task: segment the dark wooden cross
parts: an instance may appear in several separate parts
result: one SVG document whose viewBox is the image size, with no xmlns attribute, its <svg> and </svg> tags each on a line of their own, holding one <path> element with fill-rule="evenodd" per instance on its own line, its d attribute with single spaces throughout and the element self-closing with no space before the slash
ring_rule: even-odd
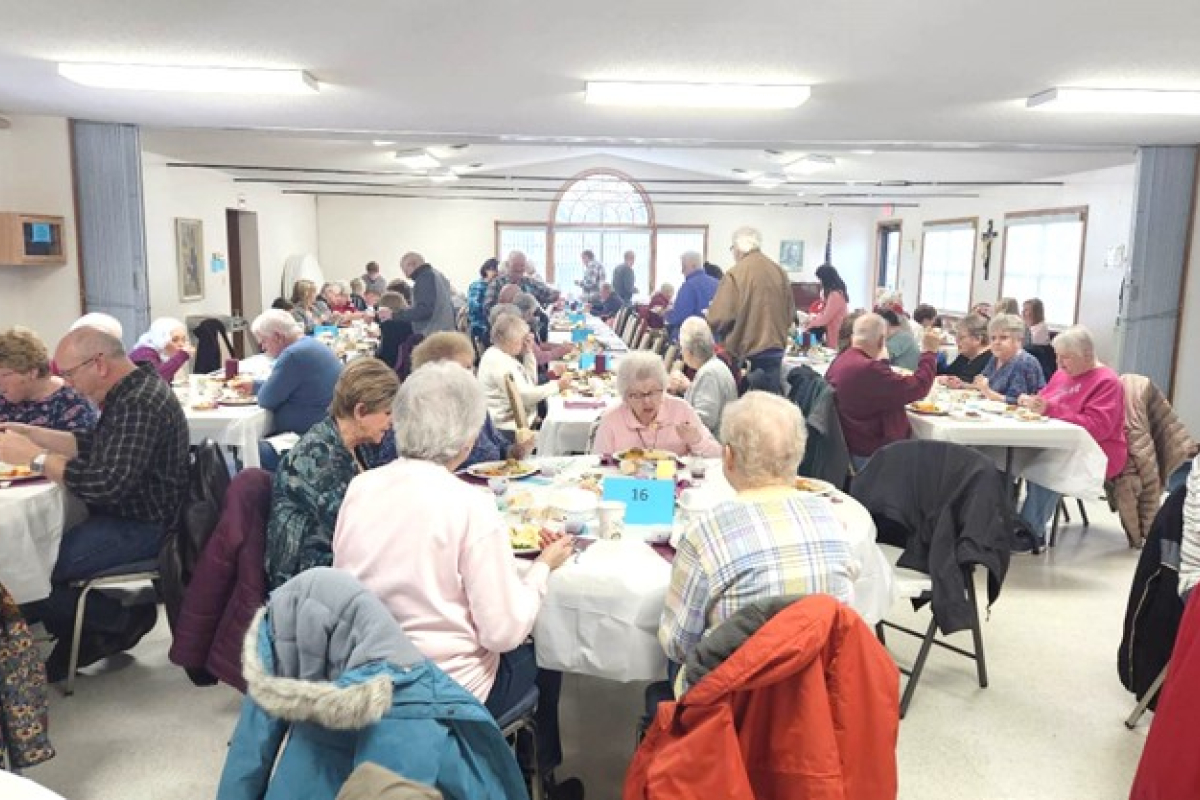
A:
<svg viewBox="0 0 1200 800">
<path fill-rule="evenodd" d="M 984 280 L 990 279 L 990 262 L 993 242 L 1000 234 L 995 230 L 993 220 L 989 219 L 987 228 L 981 236 L 985 247 L 983 266 Z"/>
</svg>

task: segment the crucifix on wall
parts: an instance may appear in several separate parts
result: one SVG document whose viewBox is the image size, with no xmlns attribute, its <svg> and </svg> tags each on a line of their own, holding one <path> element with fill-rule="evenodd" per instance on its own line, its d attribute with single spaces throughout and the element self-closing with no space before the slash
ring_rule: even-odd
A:
<svg viewBox="0 0 1200 800">
<path fill-rule="evenodd" d="M 989 219 L 985 232 L 980 235 L 985 247 L 984 253 L 983 268 L 984 280 L 990 280 L 990 263 L 993 241 L 999 234 L 994 228 L 993 220 Z"/>
</svg>

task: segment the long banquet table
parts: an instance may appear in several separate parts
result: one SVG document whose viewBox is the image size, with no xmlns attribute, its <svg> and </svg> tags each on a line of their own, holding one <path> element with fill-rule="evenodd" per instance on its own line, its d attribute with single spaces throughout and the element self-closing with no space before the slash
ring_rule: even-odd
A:
<svg viewBox="0 0 1200 800">
<path fill-rule="evenodd" d="M 627 527 L 623 541 L 596 541 L 551 575 L 548 590 L 534 630 L 539 666 L 620 681 L 653 680 L 665 678 L 666 660 L 656 634 L 670 579 L 673 550 L 660 544 L 653 549 L 638 539 L 643 532 L 660 539 L 667 531 Z M 853 499 L 839 492 L 821 502 L 829 502 L 836 517 L 842 522 L 853 549 L 857 572 L 852 605 L 871 625 L 883 618 L 894 600 L 893 570 L 875 541 L 876 529 L 868 511 Z M 550 460 L 566 467 L 554 479 L 538 478 L 515 482 L 510 490 L 545 496 L 560 488 L 572 486 L 582 473 L 597 470 L 594 457 Z M 697 484 L 707 507 L 735 495 L 722 473 L 719 460 L 710 460 L 705 478 Z M 678 509 L 670 535 L 676 542 L 688 525 L 687 514 Z"/>
<path fill-rule="evenodd" d="M 27 603 L 46 598 L 50 592 L 50 579 L 63 533 L 64 517 L 64 492 L 58 485 L 45 480 L 13 484 L 0 490 L 0 582 L 19 603 Z"/>
<path fill-rule="evenodd" d="M 584 453 L 587 449 L 587 440 L 592 424 L 609 409 L 621 402 L 614 395 L 600 398 L 570 397 L 552 397 L 547 400 L 547 412 L 538 435 L 537 453 L 541 456 L 548 457 Z M 598 318 L 588 315 L 584 325 L 594 335 L 610 360 L 609 369 L 614 370 L 620 356 L 629 350 L 624 342 L 608 325 Z M 549 337 L 549 343 L 570 343 L 571 331 L 551 329 Z"/>
</svg>

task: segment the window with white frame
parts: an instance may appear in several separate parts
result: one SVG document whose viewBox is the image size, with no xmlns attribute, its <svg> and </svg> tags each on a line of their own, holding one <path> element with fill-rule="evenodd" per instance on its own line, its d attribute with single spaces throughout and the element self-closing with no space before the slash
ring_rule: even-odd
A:
<svg viewBox="0 0 1200 800">
<path fill-rule="evenodd" d="M 1086 207 L 1007 215 L 1005 221 L 1005 237 L 1000 296 L 1016 298 L 1019 303 L 1032 298 L 1041 298 L 1045 308 L 1046 322 L 1053 326 L 1070 326 L 1076 322 L 1076 309 L 1084 245 L 1087 211 Z"/>
<path fill-rule="evenodd" d="M 926 223 L 924 229 L 919 293 L 918 302 L 933 305 L 942 312 L 965 313 L 970 309 L 972 275 L 974 266 L 977 223 L 976 219 Z"/>
<path fill-rule="evenodd" d="M 527 257 L 528 261 L 536 267 L 538 273 L 544 278 L 546 274 L 547 256 L 547 230 L 546 225 L 497 223 L 497 238 L 498 246 L 497 257 L 503 262 L 507 255 L 514 250 L 522 251 Z"/>
<path fill-rule="evenodd" d="M 665 283 L 671 284 L 678 290 L 683 280 L 680 258 L 686 252 L 693 251 L 700 254 L 702 264 L 705 258 L 707 229 L 703 227 L 686 227 L 674 228 L 660 227 L 657 231 L 656 249 L 657 275 L 659 287 Z"/>
</svg>

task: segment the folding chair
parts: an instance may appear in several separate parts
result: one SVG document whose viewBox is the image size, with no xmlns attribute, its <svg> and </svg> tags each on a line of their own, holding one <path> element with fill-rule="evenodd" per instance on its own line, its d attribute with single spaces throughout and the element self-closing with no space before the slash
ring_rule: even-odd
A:
<svg viewBox="0 0 1200 800">
<path fill-rule="evenodd" d="M 982 637 L 977 608 L 973 572 L 973 568 L 968 567 L 963 570 L 966 581 L 966 596 L 973 610 L 971 629 L 974 645 L 973 653 L 937 638 L 937 622 L 932 616 L 924 633 L 901 625 L 883 620 L 876 624 L 876 633 L 881 643 L 886 645 L 885 627 L 903 632 L 921 640 L 921 645 L 911 669 L 899 666 L 900 671 L 908 677 L 900 705 L 900 718 L 904 719 L 931 650 L 934 645 L 975 660 L 980 688 L 987 688 L 988 682 Z M 879 546 L 892 565 L 895 585 L 900 598 L 929 602 L 932 595 L 932 579 L 923 573 L 894 566 L 902 552 L 899 548 L 881 543 Z"/>
<path fill-rule="evenodd" d="M 628 347 L 633 348 L 635 343 L 640 321 L 636 316 L 631 313 L 626 320 L 623 330 L 621 332 L 621 337 Z"/>
<path fill-rule="evenodd" d="M 666 350 L 664 357 L 664 364 L 666 370 L 669 374 L 679 355 L 679 349 L 677 345 L 670 345 Z"/>
<path fill-rule="evenodd" d="M 1143 697 L 1135 707 L 1124 723 L 1128 730 L 1133 730 L 1138 722 L 1158 695 L 1165 681 L 1169 663 L 1161 671 Z"/>
<path fill-rule="evenodd" d="M 1060 514 L 1064 520 L 1065 524 L 1070 524 L 1071 520 L 1069 512 L 1066 505 L 1065 499 L 1060 499 L 1056 507 L 1049 539 L 1048 546 L 1053 548 L 1056 544 L 1059 525 Z M 1090 523 L 1083 500 L 1079 498 L 1076 498 L 1078 509 L 1081 517 L 1084 530 L 1089 529 Z"/>
<path fill-rule="evenodd" d="M 144 581 L 154 583 L 159 580 L 159 558 L 155 558 L 115 567 L 90 578 L 74 582 L 70 585 L 81 590 L 77 602 L 65 690 L 65 696 L 73 696 L 79 654 L 82 636 L 87 597 L 92 590 L 103 587 Z"/>
<path fill-rule="evenodd" d="M 611 326 L 612 330 L 618 332 L 618 336 L 622 332 L 630 314 L 630 310 L 627 306 L 623 306 L 614 319 Z"/>
<path fill-rule="evenodd" d="M 542 778 L 538 764 L 538 757 L 536 723 L 534 719 L 539 697 L 538 689 L 535 685 L 517 705 L 499 718 L 497 723 L 505 739 L 511 742 L 515 751 L 523 735 L 528 742 L 531 764 L 530 789 L 531 800 L 544 800 Z"/>
<path fill-rule="evenodd" d="M 514 421 L 518 430 L 530 428 L 527 414 L 514 378 L 511 373 L 505 375 L 505 389 L 513 415 Z"/>
</svg>

